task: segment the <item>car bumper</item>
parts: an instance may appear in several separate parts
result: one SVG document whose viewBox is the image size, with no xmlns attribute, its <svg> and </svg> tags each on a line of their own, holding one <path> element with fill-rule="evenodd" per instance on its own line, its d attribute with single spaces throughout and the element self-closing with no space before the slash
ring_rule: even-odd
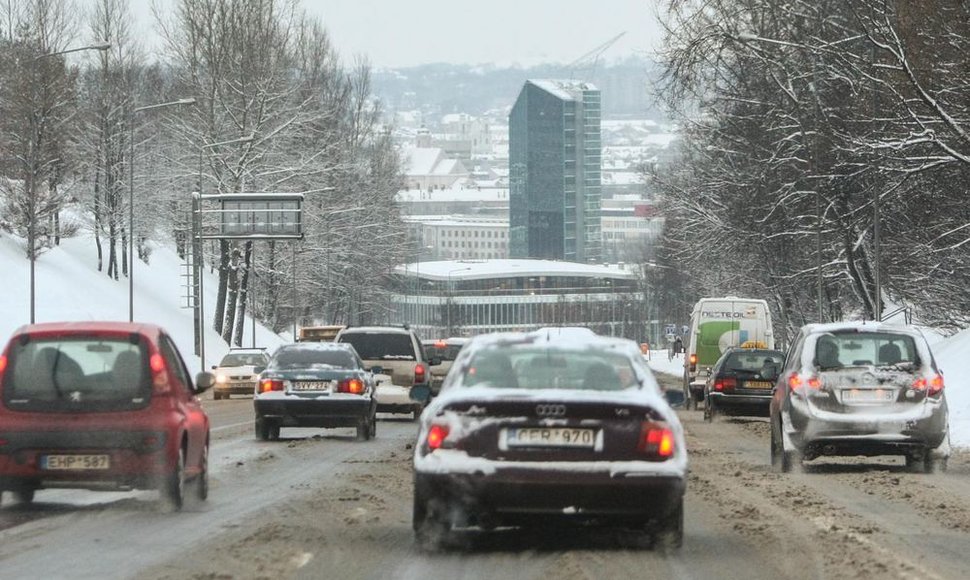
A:
<svg viewBox="0 0 970 580">
<path fill-rule="evenodd" d="M 212 390 L 220 394 L 243 395 L 253 395 L 256 386 L 255 383 L 239 383 L 235 384 L 217 384 Z"/>
<path fill-rule="evenodd" d="M 663 517 L 674 509 L 685 492 L 685 479 L 677 476 L 632 477 L 614 476 L 607 473 L 587 473 L 571 471 L 554 471 L 505 470 L 492 474 L 439 474 L 415 473 L 416 496 L 431 497 L 447 501 L 466 517 L 465 525 L 475 525 L 485 518 L 498 518 L 502 524 L 518 524 L 527 523 L 537 516 L 559 517 L 569 519 L 584 519 L 604 517 L 612 519 L 627 519 L 638 522 Z"/>
<path fill-rule="evenodd" d="M 0 449 L 0 489 L 14 489 L 23 485 L 38 487 L 56 486 L 101 488 L 108 487 L 150 489 L 157 486 L 160 477 L 168 473 L 174 463 L 166 431 L 61 431 L 57 432 L 17 432 L 0 434 L 0 438 L 6 442 Z M 49 455 L 71 455 L 106 456 L 108 461 L 104 469 L 46 469 L 43 458 Z"/>
<path fill-rule="evenodd" d="M 807 455 L 882 455 L 937 448 L 945 440 L 948 428 L 946 406 L 942 401 L 919 405 L 905 412 L 876 414 L 852 413 L 837 413 L 821 411 L 804 401 L 793 401 L 783 418 L 786 438 L 786 447 L 794 447 Z"/>
<path fill-rule="evenodd" d="M 268 418 L 278 421 L 281 426 L 296 427 L 354 427 L 362 421 L 373 416 L 376 403 L 372 398 L 356 397 L 354 398 L 332 398 L 301 400 L 297 398 L 254 399 L 254 407 L 257 419 Z"/>
<path fill-rule="evenodd" d="M 758 406 L 766 408 L 770 405 L 772 398 L 771 393 L 761 394 L 727 394 L 719 392 L 712 392 L 707 394 L 718 406 L 730 406 L 734 405 L 741 406 Z"/>
</svg>

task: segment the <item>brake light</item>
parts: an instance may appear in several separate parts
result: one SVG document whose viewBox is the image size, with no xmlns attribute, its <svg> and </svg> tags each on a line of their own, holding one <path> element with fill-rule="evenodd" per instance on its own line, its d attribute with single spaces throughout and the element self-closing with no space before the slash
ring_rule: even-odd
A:
<svg viewBox="0 0 970 580">
<path fill-rule="evenodd" d="M 440 448 L 447 437 L 450 429 L 444 425 L 434 424 L 429 429 L 426 441 L 429 450 L 435 450 Z"/>
<path fill-rule="evenodd" d="M 638 451 L 659 459 L 667 459 L 673 456 L 675 449 L 675 441 L 672 430 L 662 423 L 645 422 L 642 427 L 640 438 L 638 444 Z"/>
<path fill-rule="evenodd" d="M 821 383 L 817 377 L 811 376 L 804 378 L 797 373 L 792 373 L 788 379 L 788 384 L 791 391 L 800 391 L 806 384 L 808 388 L 816 390 L 820 389 Z"/>
<path fill-rule="evenodd" d="M 737 379 L 733 377 L 726 377 L 724 378 L 719 378 L 715 380 L 714 387 L 716 391 L 732 390 L 737 387 Z"/>
<path fill-rule="evenodd" d="M 345 379 L 339 382 L 337 388 L 337 392 L 353 394 L 360 394 L 364 392 L 364 382 L 358 378 L 348 378 L 350 379 Z"/>
<path fill-rule="evenodd" d="M 447 346 L 447 342 L 444 340 L 437 340 L 435 344 L 435 348 L 441 349 L 445 349 Z"/>
<path fill-rule="evenodd" d="M 913 386 L 914 389 L 920 391 L 926 391 L 929 396 L 934 396 L 939 394 L 944 389 L 944 383 L 942 375 L 934 375 L 929 381 L 924 377 L 920 377 L 914 381 Z"/>
<path fill-rule="evenodd" d="M 278 379 L 262 379 L 259 384 L 259 393 L 265 393 L 275 391 L 284 391 L 284 386 L 283 381 Z"/>
<path fill-rule="evenodd" d="M 7 366 L 7 357 L 4 355 L 0 355 L 0 374 L 2 374 L 5 370 Z"/>
<path fill-rule="evenodd" d="M 165 394 L 172 391 L 167 371 L 167 364 L 163 356 L 158 353 L 150 355 L 149 362 L 149 366 L 152 374 L 153 386 L 153 392 L 157 394 Z"/>
<path fill-rule="evenodd" d="M 696 371 L 697 359 L 697 354 L 695 353 L 689 356 L 690 371 L 692 372 Z"/>
<path fill-rule="evenodd" d="M 414 383 L 418 384 L 426 382 L 426 371 L 425 367 L 421 364 L 416 364 L 414 371 Z"/>
</svg>

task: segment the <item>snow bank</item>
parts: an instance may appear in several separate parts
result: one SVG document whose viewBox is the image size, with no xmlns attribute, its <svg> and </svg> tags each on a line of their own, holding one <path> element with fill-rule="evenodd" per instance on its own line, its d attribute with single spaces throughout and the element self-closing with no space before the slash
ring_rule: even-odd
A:
<svg viewBox="0 0 970 580">
<path fill-rule="evenodd" d="M 945 377 L 945 387 L 950 413 L 951 444 L 955 446 L 970 447 L 970 359 L 967 355 L 970 351 L 970 328 L 930 347 Z"/>
<path fill-rule="evenodd" d="M 61 244 L 38 257 L 35 266 L 36 322 L 89 320 L 128 320 L 128 278 L 113 280 L 96 269 L 97 257 L 93 239 L 88 234 L 64 240 Z M 195 372 L 216 364 L 228 350 L 228 346 L 211 327 L 206 334 L 206 365 L 194 354 L 193 311 L 180 307 L 184 303 L 183 268 L 182 262 L 171 248 L 158 246 L 153 248 L 150 264 L 135 260 L 134 295 L 134 320 L 159 324 L 171 334 L 191 370 Z M 0 269 L 9 283 L 0 296 L 0 346 L 20 326 L 29 322 L 29 262 L 25 257 L 25 247 L 22 240 L 0 232 Z M 205 280 L 206 317 L 211 317 L 216 301 L 217 277 L 207 272 Z M 271 350 L 286 341 L 257 323 L 256 343 Z M 244 346 L 252 345 L 252 320 L 247 318 L 244 334 Z"/>
<path fill-rule="evenodd" d="M 668 361 L 668 350 L 660 350 L 652 351 L 648 363 L 651 369 L 656 373 L 664 374 L 682 378 L 684 373 L 684 354 L 676 355 Z"/>
</svg>

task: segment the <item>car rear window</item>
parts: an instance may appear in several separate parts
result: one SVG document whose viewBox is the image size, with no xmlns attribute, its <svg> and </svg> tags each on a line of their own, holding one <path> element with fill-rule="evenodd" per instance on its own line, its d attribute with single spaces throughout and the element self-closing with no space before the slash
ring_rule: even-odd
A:
<svg viewBox="0 0 970 580">
<path fill-rule="evenodd" d="M 7 407 L 16 410 L 51 412 L 90 412 L 140 409 L 149 403 L 151 387 L 145 343 L 136 337 L 89 337 L 78 336 L 67 338 L 18 340 L 11 346 L 10 361 L 3 383 L 3 401 Z"/>
<path fill-rule="evenodd" d="M 750 351 L 739 351 L 729 354 L 721 370 L 727 372 L 759 374 L 766 376 L 773 373 L 777 374 L 778 370 L 783 366 L 784 358 L 780 352 Z"/>
<path fill-rule="evenodd" d="M 634 370 L 630 360 L 624 355 L 608 351 L 529 348 L 504 348 L 500 347 L 480 351 L 473 356 L 463 370 L 462 385 L 467 386 L 482 386 L 498 388 L 543 389 L 550 388 L 617 391 L 637 386 Z"/>
<path fill-rule="evenodd" d="M 850 332 L 825 333 L 819 336 L 815 344 L 815 363 L 821 369 L 860 366 L 887 366 L 912 367 L 920 364 L 915 341 L 912 336 L 888 332 Z"/>
<path fill-rule="evenodd" d="M 345 350 L 331 349 L 323 349 L 292 347 L 285 347 L 278 350 L 271 361 L 268 368 L 283 370 L 288 369 L 323 367 L 350 369 L 358 368 L 355 357 Z"/>
<path fill-rule="evenodd" d="M 258 353 L 230 353 L 223 358 L 219 366 L 226 367 L 251 366 L 264 366 L 266 363 L 266 359 L 265 355 Z"/>
<path fill-rule="evenodd" d="M 415 360 L 414 347 L 409 334 L 389 333 L 369 333 L 359 332 L 357 333 L 344 333 L 339 338 L 339 342 L 344 342 L 352 344 L 360 357 L 365 360 L 404 360 L 411 361 Z"/>
</svg>

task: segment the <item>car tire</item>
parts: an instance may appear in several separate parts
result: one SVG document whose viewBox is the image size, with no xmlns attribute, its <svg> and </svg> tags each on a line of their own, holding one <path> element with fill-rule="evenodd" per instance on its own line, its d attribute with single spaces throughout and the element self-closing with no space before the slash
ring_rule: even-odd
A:
<svg viewBox="0 0 970 580">
<path fill-rule="evenodd" d="M 367 441 L 370 437 L 371 428 L 369 420 L 361 420 L 356 427 L 356 441 Z"/>
<path fill-rule="evenodd" d="M 376 438 L 377 430 L 377 422 L 376 413 L 371 416 L 369 423 L 370 427 L 370 433 L 369 435 L 371 439 Z"/>
<path fill-rule="evenodd" d="M 704 420 L 709 423 L 713 421 L 715 417 L 716 413 L 716 408 L 715 404 L 712 399 L 708 398 L 705 400 L 704 415 Z"/>
<path fill-rule="evenodd" d="M 921 463 L 922 471 L 927 474 L 941 473 L 945 473 L 947 469 L 947 458 L 933 456 L 932 452 L 927 451 Z"/>
<path fill-rule="evenodd" d="M 179 511 L 183 507 L 185 495 L 185 467 L 186 455 L 184 446 L 180 446 L 176 462 L 171 472 L 165 476 L 161 491 L 164 499 L 172 511 Z"/>
<path fill-rule="evenodd" d="M 423 407 L 421 406 L 417 406 L 413 409 L 411 419 L 412 423 L 413 422 L 418 420 L 420 416 L 423 411 Z"/>
<path fill-rule="evenodd" d="M 280 436 L 280 425 L 273 420 L 260 417 L 257 417 L 254 425 L 256 438 L 262 441 L 278 440 Z"/>
<path fill-rule="evenodd" d="M 206 501 L 209 494 L 209 441 L 207 440 L 203 448 L 202 455 L 200 462 L 200 472 L 195 481 L 195 492 L 196 498 L 200 501 Z"/>
<path fill-rule="evenodd" d="M 213 399 L 216 400 L 220 400 L 224 397 L 223 396 L 221 393 L 217 392 L 213 392 Z"/>
<path fill-rule="evenodd" d="M 23 487 L 13 491 L 14 496 L 19 503 L 24 505 L 28 505 L 32 504 L 34 499 L 36 488 L 32 487 Z"/>
<path fill-rule="evenodd" d="M 794 453 L 789 451 L 785 451 L 782 441 L 776 434 L 774 427 L 771 431 L 770 449 L 771 455 L 771 463 L 773 470 L 778 473 L 791 473 L 794 461 Z"/>
<path fill-rule="evenodd" d="M 675 508 L 666 516 L 657 522 L 654 533 L 654 544 L 655 550 L 666 553 L 672 552 L 681 548 L 683 543 L 684 517 L 684 500 L 682 495 Z"/>
<path fill-rule="evenodd" d="M 693 407 L 696 411 L 696 404 L 693 400 L 693 396 L 689 389 L 690 388 L 685 388 L 684 406 L 685 410 L 689 410 Z"/>
<path fill-rule="evenodd" d="M 446 546 L 451 532 L 451 527 L 447 517 L 447 510 L 443 500 L 434 497 L 428 498 L 420 497 L 416 494 L 414 501 L 412 525 L 417 546 L 421 551 L 432 552 L 440 550 Z"/>
<path fill-rule="evenodd" d="M 269 439 L 277 442 L 280 438 L 281 429 L 281 425 L 276 421 L 267 421 L 268 425 L 267 427 Z"/>
</svg>

